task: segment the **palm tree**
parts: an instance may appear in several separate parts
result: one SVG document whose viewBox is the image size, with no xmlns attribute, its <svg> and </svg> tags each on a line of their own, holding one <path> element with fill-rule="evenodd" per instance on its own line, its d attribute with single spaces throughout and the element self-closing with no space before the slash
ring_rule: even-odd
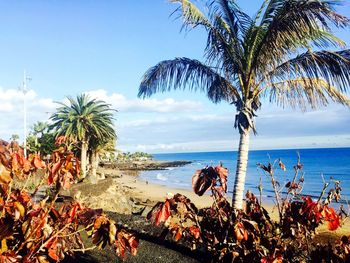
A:
<svg viewBox="0 0 350 263">
<path fill-rule="evenodd" d="M 332 101 L 349 106 L 350 102 L 344 93 L 350 88 L 350 50 L 345 49 L 345 43 L 333 34 L 332 28 L 344 28 L 349 25 L 349 19 L 337 13 L 334 8 L 337 2 L 332 0 L 265 0 L 262 6 L 254 17 L 250 17 L 239 8 L 234 0 L 215 0 L 210 2 L 204 13 L 189 0 L 171 0 L 181 5 L 177 9 L 183 17 L 185 27 L 203 27 L 208 35 L 205 51 L 206 63 L 187 58 L 178 58 L 163 61 L 148 70 L 145 74 L 139 88 L 139 96 L 145 98 L 155 93 L 178 89 L 199 90 L 205 92 L 212 102 L 226 101 L 234 105 L 237 111 L 235 125 L 240 134 L 235 181 L 233 192 L 233 206 L 237 209 L 241 209 L 247 168 L 250 132 L 255 132 L 254 118 L 263 98 L 282 106 L 290 105 L 304 109 L 309 105 L 313 108 L 327 104 Z M 340 51 L 329 51 L 322 49 L 340 48 Z"/>
<path fill-rule="evenodd" d="M 17 142 L 19 139 L 19 135 L 17 134 L 12 134 L 10 138 L 10 142 L 11 141 Z"/>
<path fill-rule="evenodd" d="M 73 142 L 77 142 L 80 148 L 81 162 L 81 173 L 82 179 L 86 177 L 87 157 L 87 152 L 89 148 L 89 143 L 94 142 L 94 145 L 98 145 L 98 141 L 104 141 L 109 138 L 115 138 L 116 136 L 113 124 L 113 111 L 110 106 L 103 101 L 89 98 L 86 94 L 84 94 L 77 96 L 76 100 L 68 96 L 69 104 L 59 103 L 61 107 L 57 108 L 57 112 L 53 114 L 50 118 L 53 122 L 50 127 L 56 129 L 57 136 L 63 135 Z"/>
<path fill-rule="evenodd" d="M 38 122 L 33 124 L 32 131 L 31 131 L 29 136 L 27 139 L 27 144 L 28 144 L 30 149 L 32 150 L 34 148 L 35 152 L 40 155 L 41 154 L 40 151 L 41 146 L 39 142 L 39 138 L 43 137 L 44 131 L 48 128 L 48 124 L 45 122 L 38 121 Z M 29 141 L 34 140 L 34 145 Z M 34 146 L 34 147 L 30 147 L 30 146 Z"/>
</svg>

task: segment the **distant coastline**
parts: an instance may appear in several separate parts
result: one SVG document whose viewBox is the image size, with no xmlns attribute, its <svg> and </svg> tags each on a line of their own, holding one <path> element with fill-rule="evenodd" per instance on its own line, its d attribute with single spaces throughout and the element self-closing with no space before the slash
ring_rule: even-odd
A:
<svg viewBox="0 0 350 263">
<path fill-rule="evenodd" d="M 251 149 L 250 152 L 270 151 L 291 150 L 289 151 L 296 150 L 294 151 L 305 150 L 309 150 L 328 149 L 350 149 L 350 144 L 349 146 L 329 147 L 314 147 L 316 148 L 311 147 L 289 148 L 285 148 L 265 149 Z M 194 151 L 174 152 L 157 152 L 151 153 L 154 157 L 157 157 L 157 155 L 165 155 L 182 154 L 186 154 L 215 153 L 221 153 L 232 152 L 237 153 L 237 150 L 215 150 L 211 151 L 207 150 L 209 151 Z M 154 159 L 157 160 L 156 158 Z"/>
</svg>

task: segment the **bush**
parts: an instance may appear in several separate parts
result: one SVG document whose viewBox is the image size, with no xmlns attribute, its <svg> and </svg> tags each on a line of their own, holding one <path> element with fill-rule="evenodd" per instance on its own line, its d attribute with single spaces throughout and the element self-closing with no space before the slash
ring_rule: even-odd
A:
<svg viewBox="0 0 350 263">
<path fill-rule="evenodd" d="M 92 209 L 85 207 L 77 201 L 62 204 L 58 204 L 57 199 L 61 188 L 68 188 L 78 178 L 80 165 L 78 160 L 68 149 L 64 142 L 64 138 L 57 139 L 58 149 L 53 152 L 50 163 L 46 165 L 37 155 L 31 154 L 27 159 L 23 155 L 23 151 L 16 142 L 8 143 L 0 140 L 0 239 L 1 243 L 0 256 L 0 262 L 37 262 L 42 263 L 56 261 L 62 261 L 67 255 L 72 256 L 78 251 L 84 251 L 95 248 L 104 248 L 107 244 L 113 247 L 118 256 L 124 258 L 126 250 L 135 256 L 138 244 L 138 239 L 134 234 L 118 227 L 116 223 L 103 214 L 102 209 Z M 26 183 L 22 189 L 12 189 L 14 179 L 26 180 L 39 169 L 44 169 L 46 176 L 42 182 L 36 186 L 34 191 L 30 194 L 26 189 Z M 41 201 L 34 201 L 34 196 L 45 181 L 55 189 L 51 196 L 47 195 Z M 89 248 L 84 247 L 80 234 L 84 230 L 92 240 L 94 246 Z"/>
<path fill-rule="evenodd" d="M 344 237 L 334 246 L 323 246 L 311 243 L 319 225 L 327 222 L 329 231 L 335 230 L 340 226 L 343 212 L 338 213 L 328 205 L 333 201 L 340 201 L 340 181 L 334 181 L 334 187 L 325 198 L 324 195 L 329 183 L 325 183 L 318 200 L 314 201 L 310 197 L 302 195 L 304 176 L 299 174 L 303 167 L 299 159 L 294 168 L 295 173 L 292 180 L 281 188 L 275 177 L 276 168 L 270 163 L 257 165 L 270 177 L 275 194 L 275 201 L 279 214 L 279 221 L 273 221 L 266 210 L 261 205 L 261 201 L 252 193 L 248 191 L 246 195 L 246 205 L 244 210 L 235 210 L 225 197 L 227 181 L 228 170 L 220 166 L 214 167 L 207 167 L 198 171 L 193 175 L 192 186 L 195 193 L 200 195 L 209 190 L 213 199 L 213 203 L 211 207 L 198 210 L 188 198 L 180 194 L 159 203 L 148 213 L 148 219 L 152 220 L 156 225 L 163 225 L 163 236 L 169 235 L 176 241 L 183 242 L 193 248 L 203 250 L 207 256 L 206 261 L 215 262 L 254 262 L 269 263 L 292 262 L 349 262 L 350 244 L 349 237 Z M 284 165 L 279 159 L 278 163 L 281 170 L 286 170 Z M 262 184 L 258 188 L 262 193 Z"/>
</svg>

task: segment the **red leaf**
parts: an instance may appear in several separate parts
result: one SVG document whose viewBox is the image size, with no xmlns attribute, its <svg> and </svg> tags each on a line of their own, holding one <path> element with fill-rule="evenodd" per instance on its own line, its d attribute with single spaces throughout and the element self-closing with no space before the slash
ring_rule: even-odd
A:
<svg viewBox="0 0 350 263">
<path fill-rule="evenodd" d="M 56 174 L 60 167 L 61 167 L 62 163 L 60 160 L 59 162 L 58 162 L 54 164 L 53 164 L 51 172 L 52 174 Z"/>
<path fill-rule="evenodd" d="M 327 206 L 324 206 L 322 213 L 322 214 L 324 218 L 328 223 L 328 229 L 331 231 L 333 231 L 336 230 L 339 226 L 340 228 L 341 220 L 340 216 L 336 213 L 334 209 Z"/>
<path fill-rule="evenodd" d="M 210 167 L 199 170 L 196 171 L 192 178 L 192 187 L 194 191 L 197 195 L 201 196 L 212 186 L 218 175 L 216 171 L 215 171 L 213 167 Z"/>
<path fill-rule="evenodd" d="M 31 163 L 26 159 L 24 158 L 22 159 L 23 163 L 23 170 L 25 173 L 29 173 L 32 167 Z"/>
<path fill-rule="evenodd" d="M 156 225 L 158 225 L 163 222 L 164 222 L 169 218 L 170 214 L 170 204 L 168 200 L 166 200 L 162 206 L 160 210 L 156 215 L 155 221 L 156 223 Z"/>
<path fill-rule="evenodd" d="M 64 136 L 60 136 L 56 138 L 55 144 L 56 146 L 60 146 L 60 145 L 65 143 L 66 139 L 66 137 Z"/>
<path fill-rule="evenodd" d="M 189 228 L 191 234 L 197 239 L 200 237 L 200 230 L 199 228 L 195 226 L 191 226 L 190 229 Z"/>
<path fill-rule="evenodd" d="M 9 252 L 1 253 L 0 256 L 0 262 L 3 263 L 1 262 L 8 263 L 17 263 L 21 262 L 22 257 L 18 255 L 16 255 L 16 253 L 12 251 L 7 251 Z"/>
<path fill-rule="evenodd" d="M 68 172 L 63 176 L 62 185 L 63 189 L 69 189 L 71 186 L 73 177 L 71 173 L 69 172 Z"/>
<path fill-rule="evenodd" d="M 222 187 L 225 193 L 227 192 L 227 181 L 228 173 L 228 169 L 221 166 L 217 166 L 216 168 L 215 166 L 215 170 L 219 176 L 221 184 Z"/>
<path fill-rule="evenodd" d="M 134 234 L 128 233 L 123 230 L 119 232 L 118 231 L 117 237 L 115 243 L 116 251 L 117 255 L 124 259 L 125 255 L 125 251 L 127 248 L 130 249 L 131 254 L 135 256 L 137 252 L 138 242 L 139 244 L 138 240 Z"/>
</svg>

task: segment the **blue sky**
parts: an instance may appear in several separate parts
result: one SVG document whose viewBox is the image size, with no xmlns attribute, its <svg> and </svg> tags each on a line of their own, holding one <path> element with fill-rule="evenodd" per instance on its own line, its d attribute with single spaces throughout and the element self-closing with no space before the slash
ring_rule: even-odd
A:
<svg viewBox="0 0 350 263">
<path fill-rule="evenodd" d="M 206 36 L 202 30 L 193 30 L 189 32 L 180 32 L 181 21 L 169 16 L 176 7 L 165 0 L 110 1 L 0 1 L 0 15 L 2 19 L 0 26 L 1 37 L 0 46 L 1 59 L 0 68 L 0 115 L 3 121 L 0 125 L 0 138 L 9 139 L 10 135 L 16 133 L 22 136 L 22 98 L 17 89 L 21 82 L 24 68 L 32 78 L 28 95 L 28 126 L 39 120 L 46 120 L 55 109 L 54 101 L 63 101 L 66 96 L 75 96 L 83 92 L 88 92 L 93 96 L 106 100 L 119 110 L 116 116 L 116 125 L 119 137 L 118 148 L 130 151 L 142 150 L 153 152 L 168 152 L 230 150 L 238 148 L 238 133 L 233 128 L 235 109 L 227 104 L 212 105 L 202 93 L 176 92 L 160 94 L 146 100 L 140 100 L 136 97 L 139 83 L 144 72 L 159 61 L 176 57 L 186 57 L 202 59 Z M 350 110 L 336 105 L 304 113 L 287 109 L 281 109 L 266 103 L 258 114 L 257 123 L 259 136 L 252 138 L 251 149 L 350 146 Z M 250 14 L 254 13 L 262 1 L 242 1 L 238 3 Z M 350 29 L 337 34 L 350 44 Z M 345 15 L 350 16 L 349 0 L 339 10 Z"/>
</svg>

